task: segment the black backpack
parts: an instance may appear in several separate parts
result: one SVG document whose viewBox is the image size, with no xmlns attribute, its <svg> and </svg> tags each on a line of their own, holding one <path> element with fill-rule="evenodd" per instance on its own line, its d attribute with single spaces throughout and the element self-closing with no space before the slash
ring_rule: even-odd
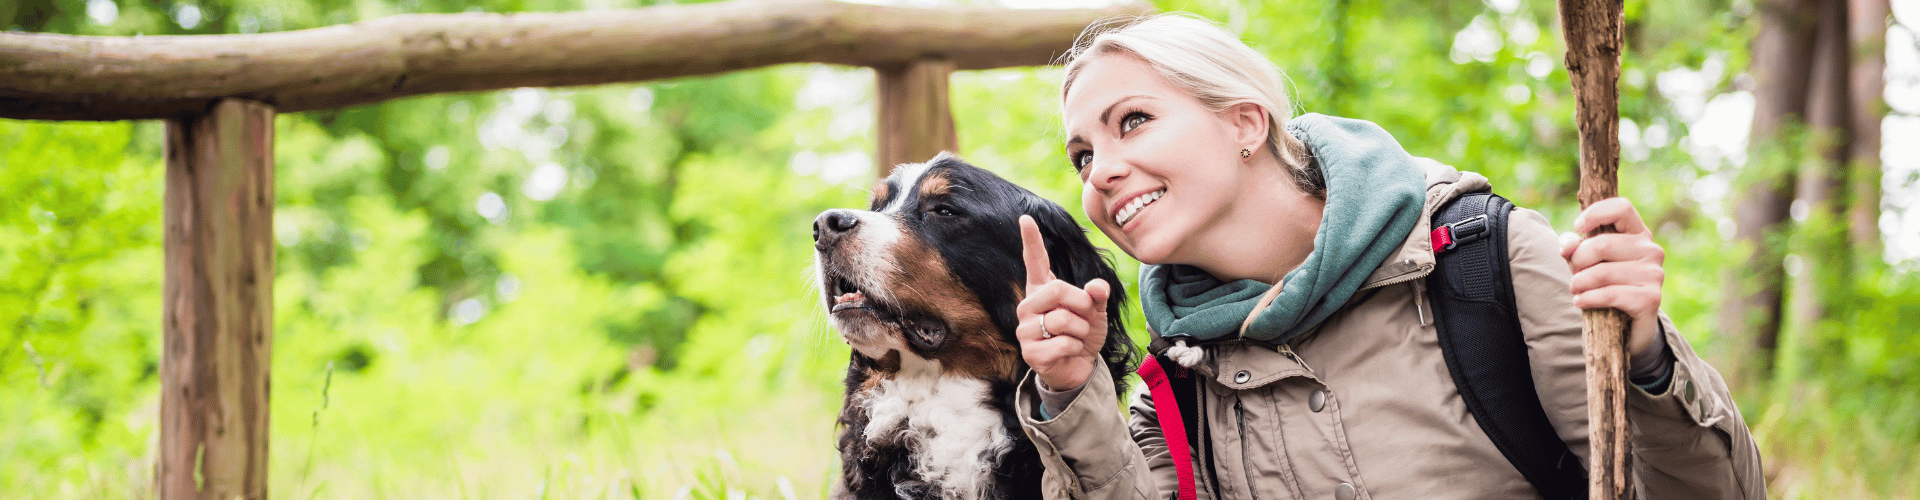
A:
<svg viewBox="0 0 1920 500">
<path fill-rule="evenodd" d="M 1554 431 L 1533 384 L 1529 360 L 1515 302 L 1507 251 L 1506 222 L 1515 205 L 1500 196 L 1483 192 L 1464 195 L 1444 204 L 1432 219 L 1436 267 L 1427 278 L 1428 297 L 1434 311 L 1440 346 L 1451 375 L 1469 411 L 1501 452 L 1545 498 L 1552 500 L 1586 498 L 1587 476 L 1578 459 Z M 1149 363 L 1162 383 L 1172 394 L 1179 416 L 1197 414 L 1197 382 L 1190 373 L 1161 354 Z M 1198 446 L 1198 418 L 1181 421 L 1188 446 Z"/>
</svg>

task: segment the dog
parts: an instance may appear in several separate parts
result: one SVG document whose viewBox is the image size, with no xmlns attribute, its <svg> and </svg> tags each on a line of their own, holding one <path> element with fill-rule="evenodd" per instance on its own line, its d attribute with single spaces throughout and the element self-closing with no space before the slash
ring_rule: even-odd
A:
<svg viewBox="0 0 1920 500">
<path fill-rule="evenodd" d="M 842 473 L 833 488 L 834 499 L 931 499 L 952 500 L 1041 498 L 1042 462 L 1014 412 L 1015 388 L 1028 369 L 1015 336 L 1015 307 L 1025 294 L 1025 273 L 1018 217 L 1029 214 L 1038 223 L 1055 277 L 1081 287 L 1096 277 L 1114 285 L 1108 303 L 1107 338 L 1100 354 L 1118 388 L 1139 357 L 1121 322 L 1125 293 L 1105 253 L 1091 245 L 1083 229 L 1063 208 L 988 171 L 943 152 L 926 163 L 902 164 L 874 188 L 868 210 L 833 209 L 822 213 L 814 220 L 815 267 L 831 323 L 853 350 L 845 379 L 845 402 L 838 419 Z"/>
</svg>

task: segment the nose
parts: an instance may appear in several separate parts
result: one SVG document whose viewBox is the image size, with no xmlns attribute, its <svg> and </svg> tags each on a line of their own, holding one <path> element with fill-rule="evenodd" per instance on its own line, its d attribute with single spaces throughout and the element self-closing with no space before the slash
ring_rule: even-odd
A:
<svg viewBox="0 0 1920 500">
<path fill-rule="evenodd" d="M 1118 186 L 1119 181 L 1123 180 L 1131 170 L 1126 162 L 1114 158 L 1102 157 L 1108 155 L 1096 155 L 1088 169 L 1086 180 L 1092 187 L 1102 191 L 1110 191 Z"/>
<path fill-rule="evenodd" d="M 840 239 L 854 230 L 859 223 L 858 217 L 851 210 L 838 209 L 826 211 L 817 216 L 813 224 L 813 234 L 816 250 L 824 251 L 837 245 Z"/>
</svg>

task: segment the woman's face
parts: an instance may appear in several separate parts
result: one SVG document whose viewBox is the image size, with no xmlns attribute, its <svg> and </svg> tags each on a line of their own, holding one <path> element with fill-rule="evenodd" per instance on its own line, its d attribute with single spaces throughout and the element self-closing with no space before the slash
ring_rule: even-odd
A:
<svg viewBox="0 0 1920 500">
<path fill-rule="evenodd" d="M 1242 148 L 1259 149 L 1259 142 L 1242 146 L 1249 136 L 1228 112 L 1210 111 L 1196 98 L 1166 81 L 1145 62 L 1128 53 L 1099 56 L 1084 66 L 1066 93 L 1063 119 L 1068 137 L 1067 153 L 1083 182 L 1083 207 L 1090 220 L 1126 253 L 1147 264 L 1198 264 L 1202 258 L 1198 253 L 1225 242 L 1207 240 L 1230 214 L 1237 195 L 1250 186 L 1243 177 L 1247 168 L 1239 153 Z"/>
</svg>

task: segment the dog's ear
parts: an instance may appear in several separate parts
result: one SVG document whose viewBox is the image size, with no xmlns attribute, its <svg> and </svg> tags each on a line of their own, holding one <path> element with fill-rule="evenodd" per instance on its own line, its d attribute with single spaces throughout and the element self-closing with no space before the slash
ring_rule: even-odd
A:
<svg viewBox="0 0 1920 500">
<path fill-rule="evenodd" d="M 1034 218 L 1043 238 L 1048 254 L 1051 270 L 1057 279 L 1082 287 L 1096 278 L 1106 281 L 1111 287 L 1111 293 L 1107 301 L 1108 336 L 1101 353 L 1115 384 L 1117 393 L 1125 393 L 1124 377 L 1135 370 L 1139 357 L 1138 350 L 1127 333 L 1124 320 L 1124 307 L 1127 301 L 1126 285 L 1117 276 L 1108 253 L 1093 246 L 1087 237 L 1085 229 L 1060 206 L 1037 196 L 1031 196 L 1025 211 Z"/>
</svg>

